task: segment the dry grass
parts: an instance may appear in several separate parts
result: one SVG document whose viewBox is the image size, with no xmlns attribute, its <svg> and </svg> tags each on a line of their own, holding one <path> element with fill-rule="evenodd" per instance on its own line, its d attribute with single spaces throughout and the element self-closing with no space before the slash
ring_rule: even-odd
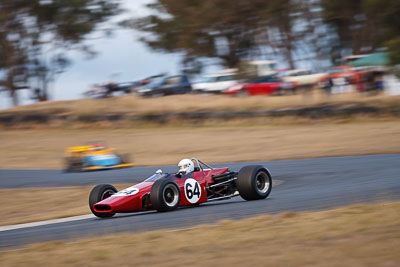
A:
<svg viewBox="0 0 400 267">
<path fill-rule="evenodd" d="M 133 129 L 75 129 L 25 130 L 8 130 L 0 131 L 0 168 L 62 168 L 63 152 L 67 146 L 83 144 L 88 141 L 101 139 L 106 141 L 111 147 L 115 147 L 121 152 L 130 152 L 133 156 L 134 165 L 143 165 L 175 164 L 182 158 L 196 156 L 208 162 L 252 161 L 331 156 L 356 155 L 400 152 L 400 125 L 395 119 L 386 121 L 341 123 L 293 124 L 229 127 L 186 127 L 176 128 L 172 127 Z"/>
<path fill-rule="evenodd" d="M 23 249 L 0 252 L 0 261 L 6 266 L 38 266 L 44 264 L 51 266 L 98 266 L 107 262 L 119 266 L 133 266 L 137 265 L 154 266 L 354 266 L 398 266 L 400 261 L 400 203 L 365 206 L 354 206 L 331 211 L 308 213 L 288 213 L 272 216 L 263 216 L 240 221 L 221 221 L 218 226 L 202 226 L 194 229 L 171 232 L 159 231 L 137 234 L 128 234 L 66 242 L 58 241 L 34 245 Z"/>
<path fill-rule="evenodd" d="M 281 108 L 309 106 L 326 103 L 359 103 L 370 104 L 376 106 L 400 106 L 400 96 L 371 96 L 367 97 L 359 94 L 347 94 L 327 96 L 318 92 L 305 95 L 282 96 L 278 97 L 260 96 L 243 98 L 218 95 L 178 95 L 159 98 L 142 98 L 134 96 L 128 96 L 116 97 L 105 99 L 87 99 L 68 101 L 53 101 L 22 106 L 0 111 L 0 114 L 36 113 L 47 114 L 76 114 L 81 115 L 104 114 L 150 114 L 170 112 L 187 112 L 208 110 L 209 111 L 233 111 L 256 110 L 265 110 Z"/>
<path fill-rule="evenodd" d="M 6 225 L 36 221 L 66 217 L 86 214 L 90 213 L 88 202 L 89 194 L 93 186 L 84 186 L 80 187 L 48 188 L 11 189 L 0 189 L 0 203 L 6 203 L 3 208 L 4 213 L 8 216 L 3 216 L 0 222 L 0 225 Z M 118 191 L 131 185 L 121 184 L 123 185 L 115 185 Z"/>
</svg>

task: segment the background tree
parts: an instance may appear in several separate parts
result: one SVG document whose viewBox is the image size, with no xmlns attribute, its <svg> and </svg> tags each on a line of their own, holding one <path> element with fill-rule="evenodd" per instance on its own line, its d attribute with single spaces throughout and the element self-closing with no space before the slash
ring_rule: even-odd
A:
<svg viewBox="0 0 400 267">
<path fill-rule="evenodd" d="M 29 88 L 34 92 L 33 96 L 39 100 L 48 100 L 48 84 L 69 65 L 67 52 L 72 49 L 77 49 L 93 55 L 89 47 L 85 46 L 84 41 L 90 34 L 97 30 L 102 23 L 112 16 L 117 14 L 121 11 L 118 7 L 118 0 L 1 0 L 0 5 L 0 90 L 8 91 L 13 100 L 14 105 L 18 104 L 17 90 Z"/>
<path fill-rule="evenodd" d="M 325 22 L 334 27 L 336 33 L 338 38 L 339 48 L 341 51 L 346 50 L 353 54 L 367 54 L 383 48 L 389 48 L 391 58 L 394 65 L 400 63 L 400 7 L 400 1 L 396 0 L 388 0 L 384 1 L 376 0 L 357 0 L 351 1 L 339 0 L 335 1 L 325 0 L 321 0 L 321 5 L 324 11 L 323 16 Z"/>
<path fill-rule="evenodd" d="M 158 0 L 147 6 L 153 11 L 151 16 L 133 19 L 133 27 L 145 33 L 141 40 L 155 50 L 167 52 L 180 52 L 190 59 L 184 61 L 189 62 L 194 58 L 216 58 L 220 60 L 221 65 L 228 67 L 236 67 L 240 61 L 268 58 L 283 61 L 291 68 L 296 68 L 296 61 L 313 62 L 314 69 L 318 69 L 327 62 L 339 63 L 343 56 L 354 54 L 364 54 L 372 52 L 387 46 L 391 52 L 392 62 L 400 62 L 400 40 L 399 36 L 400 22 L 400 0 L 383 1 L 379 0 L 356 0 L 352 1 L 342 0 L 333 1 L 329 0 L 255 0 L 241 1 L 219 0 Z"/>
<path fill-rule="evenodd" d="M 133 26 L 146 34 L 141 40 L 155 50 L 170 52 L 182 52 L 189 58 L 195 57 L 216 58 L 220 60 L 222 65 L 228 67 L 236 67 L 240 61 L 253 59 L 262 57 L 271 52 L 266 47 L 274 44 L 278 50 L 283 50 L 290 66 L 294 68 L 294 61 L 292 57 L 292 53 L 295 37 L 292 33 L 292 6 L 290 0 L 271 0 L 267 1 L 263 0 L 234 1 L 226 0 L 159 0 L 147 6 L 153 11 L 153 15 L 133 20 Z M 276 28 L 277 32 L 270 31 L 269 28 Z"/>
</svg>

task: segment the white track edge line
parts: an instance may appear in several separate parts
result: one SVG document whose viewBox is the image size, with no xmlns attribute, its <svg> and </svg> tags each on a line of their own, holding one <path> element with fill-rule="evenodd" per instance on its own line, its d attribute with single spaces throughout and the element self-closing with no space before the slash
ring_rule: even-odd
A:
<svg viewBox="0 0 400 267">
<path fill-rule="evenodd" d="M 0 232 L 19 229 L 46 225 L 59 223 L 75 221 L 92 218 L 96 217 L 95 216 L 91 214 L 85 214 L 87 215 L 82 215 L 70 217 L 55 219 L 48 220 L 35 222 L 18 224 L 12 225 L 0 226 Z"/>
<path fill-rule="evenodd" d="M 0 226 L 0 232 L 19 229 L 34 227 L 38 226 L 42 226 L 51 224 L 55 224 L 59 223 L 76 221 L 86 219 L 93 218 L 97 218 L 92 214 L 85 214 L 87 215 L 82 215 L 63 218 L 47 220 L 34 222 L 18 224 L 2 226 Z M 274 180 L 272 184 L 276 186 L 281 184 L 284 182 L 281 180 Z M 192 228 L 182 228 L 184 229 L 180 229 L 170 230 L 171 232 L 175 231 L 188 230 Z"/>
</svg>

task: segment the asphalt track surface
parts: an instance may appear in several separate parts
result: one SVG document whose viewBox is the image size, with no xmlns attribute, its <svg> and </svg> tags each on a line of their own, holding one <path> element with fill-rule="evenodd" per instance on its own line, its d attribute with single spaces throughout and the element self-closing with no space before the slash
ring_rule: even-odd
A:
<svg viewBox="0 0 400 267">
<path fill-rule="evenodd" d="M 400 154 L 380 155 L 291 160 L 264 162 L 215 164 L 216 167 L 225 166 L 237 171 L 244 165 L 253 164 L 262 164 L 270 170 L 274 179 L 280 183 L 274 187 L 268 199 L 256 201 L 245 201 L 238 197 L 229 200 L 212 202 L 189 208 L 181 208 L 175 211 L 166 213 L 146 212 L 127 214 L 121 214 L 109 219 L 101 219 L 90 217 L 85 219 L 10 230 L 0 231 L 0 249 L 6 249 L 18 247 L 30 243 L 63 239 L 72 240 L 83 237 L 95 237 L 114 233 L 133 232 L 140 232 L 161 229 L 178 229 L 191 227 L 201 224 L 212 224 L 224 219 L 240 219 L 263 214 L 271 214 L 290 211 L 300 211 L 323 210 L 352 204 L 367 203 L 373 203 L 379 201 L 400 201 Z M 152 167 L 136 167 L 136 168 L 98 172 L 65 174 L 56 170 L 0 170 L 0 188 L 21 188 L 53 186 L 92 185 L 102 183 L 132 183 L 141 181 L 151 175 L 158 168 Z M 175 166 L 160 167 L 166 172 L 171 172 L 175 170 Z"/>
</svg>

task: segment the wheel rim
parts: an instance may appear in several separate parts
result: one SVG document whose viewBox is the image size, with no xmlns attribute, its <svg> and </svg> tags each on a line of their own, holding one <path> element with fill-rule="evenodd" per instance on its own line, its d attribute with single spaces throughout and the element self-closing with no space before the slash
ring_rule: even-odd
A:
<svg viewBox="0 0 400 267">
<path fill-rule="evenodd" d="M 268 174 L 264 172 L 259 172 L 256 177 L 256 188 L 259 193 L 263 193 L 263 194 L 267 192 L 268 191 L 270 187 L 270 183 Z"/>
<path fill-rule="evenodd" d="M 170 207 L 175 207 L 173 206 L 177 205 L 179 198 L 179 193 L 177 188 L 173 184 L 169 184 L 165 186 L 163 192 L 163 198 L 166 205 Z"/>
<path fill-rule="evenodd" d="M 245 89 L 241 89 L 243 90 L 239 91 L 238 95 L 241 97 L 245 97 L 249 95 L 248 94 L 246 90 Z"/>
<path fill-rule="evenodd" d="M 109 197 L 115 193 L 112 189 L 108 189 L 104 191 L 101 196 L 101 200 L 103 200 Z"/>
</svg>

